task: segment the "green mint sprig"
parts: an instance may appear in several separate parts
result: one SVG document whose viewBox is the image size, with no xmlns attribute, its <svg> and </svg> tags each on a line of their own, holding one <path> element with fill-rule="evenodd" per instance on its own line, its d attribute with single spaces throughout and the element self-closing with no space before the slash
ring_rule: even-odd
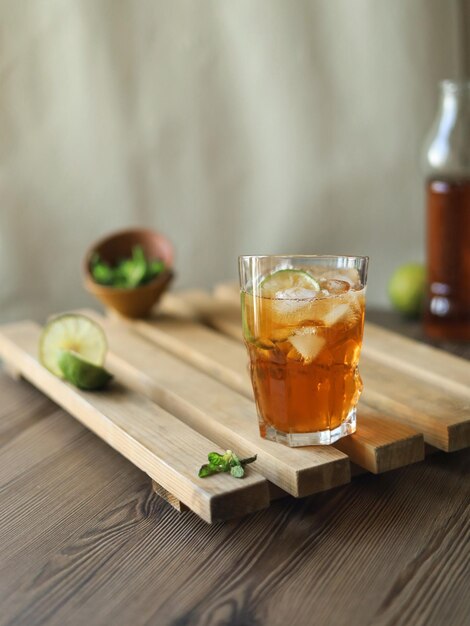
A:
<svg viewBox="0 0 470 626">
<path fill-rule="evenodd" d="M 209 463 L 202 465 L 198 473 L 199 477 L 204 478 L 218 473 L 229 472 L 234 478 L 243 478 L 245 471 L 245 466 L 257 460 L 257 455 L 248 458 L 240 459 L 235 453 L 228 449 L 223 455 L 216 452 L 210 452 L 208 455 L 208 459 Z"/>
<path fill-rule="evenodd" d="M 145 284 L 160 274 L 165 270 L 165 265 L 163 261 L 159 259 L 155 259 L 151 260 L 147 258 L 142 247 L 138 245 L 133 248 L 131 257 L 120 260 L 113 266 L 103 260 L 98 253 L 94 254 L 91 260 L 91 270 L 94 280 L 101 284 L 119 288 L 133 288 Z"/>
</svg>

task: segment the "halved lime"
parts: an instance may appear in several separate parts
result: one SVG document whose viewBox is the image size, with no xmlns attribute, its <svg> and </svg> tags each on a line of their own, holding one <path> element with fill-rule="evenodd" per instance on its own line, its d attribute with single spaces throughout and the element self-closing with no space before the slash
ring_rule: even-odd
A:
<svg viewBox="0 0 470 626">
<path fill-rule="evenodd" d="M 291 290 L 294 294 L 296 290 L 305 290 L 305 295 L 308 291 L 313 292 L 320 292 L 320 286 L 317 280 L 305 270 L 288 268 L 275 271 L 264 278 L 260 283 L 260 287 L 262 295 L 273 298 L 280 292 L 287 292 Z"/>
<path fill-rule="evenodd" d="M 40 337 L 39 350 L 39 360 L 47 369 L 57 376 L 62 378 L 63 374 L 59 361 L 64 351 L 72 352 L 86 360 L 87 362 L 97 366 L 103 366 L 107 350 L 107 344 L 105 334 L 99 325 L 85 316 L 77 314 L 64 314 L 52 319 L 44 328 Z"/>
<path fill-rule="evenodd" d="M 95 390 L 102 389 L 112 379 L 112 375 L 102 367 L 94 364 L 84 359 L 72 351 L 63 351 L 59 358 L 58 365 L 65 379 L 80 389 L 87 390 Z"/>
</svg>

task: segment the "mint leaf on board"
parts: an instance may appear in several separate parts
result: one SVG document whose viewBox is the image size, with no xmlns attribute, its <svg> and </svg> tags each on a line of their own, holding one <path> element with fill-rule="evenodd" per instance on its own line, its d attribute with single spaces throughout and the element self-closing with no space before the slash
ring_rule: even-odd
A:
<svg viewBox="0 0 470 626">
<path fill-rule="evenodd" d="M 241 459 L 240 462 L 243 467 L 248 464 L 255 462 L 257 459 L 257 455 L 253 455 L 255 456 L 244 458 L 246 459 Z"/>
<path fill-rule="evenodd" d="M 208 454 L 208 460 L 211 465 L 219 465 L 223 463 L 225 463 L 224 456 L 216 452 L 212 452 Z"/>
<path fill-rule="evenodd" d="M 221 472 L 230 471 L 230 458 L 227 457 L 227 455 L 221 455 L 215 452 L 213 452 L 208 454 L 209 465 L 213 467 L 213 468 L 217 468 L 217 471 Z"/>
<path fill-rule="evenodd" d="M 202 465 L 198 473 L 199 478 L 203 478 L 209 476 L 210 476 L 216 473 L 219 473 L 217 469 L 209 464 L 204 464 L 206 465 Z"/>
<path fill-rule="evenodd" d="M 243 478 L 243 477 L 245 473 L 244 468 L 240 465 L 236 465 L 231 467 L 230 472 L 233 477 L 238 478 Z"/>
<path fill-rule="evenodd" d="M 224 455 L 216 452 L 210 452 L 208 455 L 208 463 L 202 466 L 199 471 L 198 475 L 202 478 L 223 472 L 230 472 L 231 475 L 236 478 L 242 478 L 245 473 L 244 466 L 257 460 L 257 455 L 243 459 L 240 459 L 235 453 L 230 450 L 227 450 Z"/>
<path fill-rule="evenodd" d="M 236 454 L 232 452 L 232 459 L 231 461 L 232 467 L 239 466 L 241 466 L 241 464 L 240 460 Z"/>
</svg>

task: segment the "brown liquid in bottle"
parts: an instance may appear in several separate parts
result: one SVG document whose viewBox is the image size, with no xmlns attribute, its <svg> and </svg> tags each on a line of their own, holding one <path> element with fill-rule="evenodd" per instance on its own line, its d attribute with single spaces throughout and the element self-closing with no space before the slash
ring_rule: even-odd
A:
<svg viewBox="0 0 470 626">
<path fill-rule="evenodd" d="M 461 339 L 470 340 L 470 179 L 458 180 L 433 179 L 428 182 L 427 188 L 428 228 L 427 237 L 428 283 L 427 303 L 425 317 L 425 330 L 430 337 L 441 339 Z"/>
</svg>

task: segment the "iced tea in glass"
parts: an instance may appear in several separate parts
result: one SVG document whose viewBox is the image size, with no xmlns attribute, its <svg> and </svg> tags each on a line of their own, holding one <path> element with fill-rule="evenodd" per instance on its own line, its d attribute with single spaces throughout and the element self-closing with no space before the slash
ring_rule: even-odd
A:
<svg viewBox="0 0 470 626">
<path fill-rule="evenodd" d="M 239 258 L 243 333 L 250 360 L 250 371 L 259 418 L 261 436 L 292 446 L 329 444 L 356 431 L 356 407 L 362 388 L 358 367 L 363 334 L 368 258 L 364 257 L 334 256 L 244 256 Z"/>
</svg>

